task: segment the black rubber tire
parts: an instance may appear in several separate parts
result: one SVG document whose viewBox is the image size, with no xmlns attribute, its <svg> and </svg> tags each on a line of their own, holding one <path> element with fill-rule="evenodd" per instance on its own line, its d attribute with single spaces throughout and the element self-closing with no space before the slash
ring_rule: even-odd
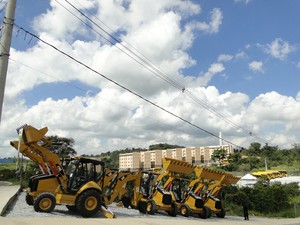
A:
<svg viewBox="0 0 300 225">
<path fill-rule="evenodd" d="M 156 212 L 156 204 L 154 200 L 150 199 L 147 203 L 146 208 L 146 213 L 152 215 Z"/>
<path fill-rule="evenodd" d="M 190 210 L 191 212 L 189 205 L 185 204 L 183 204 L 180 208 L 180 213 L 182 216 L 189 217 L 190 215 Z"/>
<path fill-rule="evenodd" d="M 176 217 L 178 213 L 178 208 L 176 203 L 172 202 L 171 205 L 171 210 L 166 212 L 169 214 L 167 215 L 174 217 Z"/>
<path fill-rule="evenodd" d="M 77 212 L 77 209 L 75 205 L 66 205 L 66 208 L 71 212 Z"/>
<path fill-rule="evenodd" d="M 49 213 L 53 211 L 55 207 L 56 203 L 56 199 L 54 195 L 50 193 L 40 193 L 35 199 L 33 203 L 34 209 L 36 212 L 40 212 Z"/>
<path fill-rule="evenodd" d="M 28 194 L 30 193 L 27 193 L 25 199 L 26 203 L 29 205 L 33 205 L 34 201 L 32 196 L 30 195 Z"/>
<path fill-rule="evenodd" d="M 131 199 L 129 197 L 125 196 L 124 195 L 121 199 L 122 202 L 125 208 L 129 208 L 130 205 L 131 207 Z"/>
<path fill-rule="evenodd" d="M 209 207 L 205 206 L 204 206 L 202 211 L 203 212 L 199 213 L 199 217 L 203 219 L 206 219 L 210 217 L 211 215 L 211 209 Z"/>
<path fill-rule="evenodd" d="M 216 213 L 216 216 L 220 218 L 224 218 L 226 214 L 225 210 L 222 208 L 221 208 L 220 212 Z"/>
<path fill-rule="evenodd" d="M 146 202 L 140 201 L 139 201 L 137 205 L 137 209 L 138 209 L 140 213 L 146 214 Z"/>
<path fill-rule="evenodd" d="M 94 216 L 97 212 L 98 213 L 101 207 L 102 202 L 100 193 L 96 190 L 92 189 L 85 191 L 78 196 L 76 200 L 76 208 L 78 212 L 79 212 L 81 216 L 86 218 Z"/>
</svg>

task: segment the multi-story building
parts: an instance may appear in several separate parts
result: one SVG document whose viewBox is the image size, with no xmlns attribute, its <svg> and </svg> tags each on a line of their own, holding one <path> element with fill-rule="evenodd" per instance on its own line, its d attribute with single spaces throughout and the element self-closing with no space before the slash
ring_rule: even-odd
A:
<svg viewBox="0 0 300 225">
<path fill-rule="evenodd" d="M 218 146 L 193 147 L 181 148 L 161 150 L 154 150 L 148 151 L 127 153 L 119 155 L 119 169 L 136 169 L 140 168 L 145 169 L 153 168 L 162 166 L 162 158 L 166 157 L 180 160 L 188 162 L 192 164 L 197 165 L 209 164 L 211 161 L 211 156 L 215 150 L 222 149 L 226 151 L 228 155 L 233 153 L 233 147 L 230 145 L 222 145 Z"/>
</svg>

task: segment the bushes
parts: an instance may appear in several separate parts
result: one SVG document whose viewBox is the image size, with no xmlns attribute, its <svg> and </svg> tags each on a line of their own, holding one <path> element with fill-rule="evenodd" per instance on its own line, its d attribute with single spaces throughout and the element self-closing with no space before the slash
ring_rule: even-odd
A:
<svg viewBox="0 0 300 225">
<path fill-rule="evenodd" d="M 0 172 L 0 180 L 3 181 L 8 181 L 14 178 L 17 178 L 17 174 L 16 174 L 15 170 L 7 169 L 2 169 Z"/>
<path fill-rule="evenodd" d="M 3 181 L 7 181 L 17 184 L 20 182 L 20 169 L 16 169 L 16 167 L 15 163 L 11 164 L 1 164 L 0 169 L 0 180 Z M 29 179 L 29 177 L 30 177 L 35 174 L 34 170 L 36 169 L 34 168 L 38 168 L 36 164 L 30 161 L 25 161 L 23 167 L 24 169 L 22 173 L 23 178 L 23 182 L 25 182 L 25 186 L 26 186 Z"/>
<path fill-rule="evenodd" d="M 262 215 L 266 215 L 277 214 L 281 212 L 285 212 L 289 209 L 293 208 L 293 204 L 291 204 L 291 198 L 295 197 L 300 195 L 300 191 L 298 186 L 296 183 L 281 185 L 283 184 L 277 183 L 272 184 L 266 183 L 262 183 L 260 182 L 252 188 L 246 187 L 239 188 L 234 186 L 227 187 L 222 189 L 222 198 L 226 207 L 229 206 L 229 211 L 240 216 L 241 201 L 246 198 L 249 202 L 249 206 L 250 210 L 256 214 Z"/>
</svg>

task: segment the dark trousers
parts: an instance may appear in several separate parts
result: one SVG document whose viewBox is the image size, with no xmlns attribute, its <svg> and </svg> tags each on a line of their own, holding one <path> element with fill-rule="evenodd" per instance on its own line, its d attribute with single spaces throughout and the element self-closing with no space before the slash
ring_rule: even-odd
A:
<svg viewBox="0 0 300 225">
<path fill-rule="evenodd" d="M 249 220 L 248 210 L 246 209 L 244 209 L 244 218 L 245 220 Z"/>
</svg>

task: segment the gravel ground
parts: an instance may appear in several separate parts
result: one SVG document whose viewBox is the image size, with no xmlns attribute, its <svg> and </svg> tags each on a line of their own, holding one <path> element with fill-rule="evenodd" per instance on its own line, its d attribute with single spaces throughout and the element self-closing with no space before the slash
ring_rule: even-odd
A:
<svg viewBox="0 0 300 225">
<path fill-rule="evenodd" d="M 220 218 L 214 217 L 204 220 L 197 217 L 183 217 L 179 215 L 176 217 L 170 217 L 164 212 L 159 212 L 154 215 L 150 215 L 140 214 L 138 210 L 130 209 L 119 207 L 114 204 L 110 205 L 109 209 L 116 214 L 117 218 L 113 220 L 107 219 L 100 213 L 89 219 L 88 220 L 83 218 L 79 215 L 69 212 L 65 206 L 56 206 L 52 213 L 41 213 L 35 212 L 32 206 L 28 206 L 25 200 L 26 193 L 22 191 L 9 208 L 4 216 L 5 217 L 0 217 L 0 224 L 13 225 L 38 225 L 42 224 L 47 225 L 59 224 L 70 225 L 82 225 L 89 221 L 88 224 L 93 225 L 99 224 L 100 220 L 102 225 L 125 225 L 129 224 L 134 225 L 180 225 L 184 224 L 197 225 L 203 223 L 213 225 L 240 225 L 241 223 L 245 223 L 253 225 L 263 225 L 267 224 L 280 225 L 300 225 L 300 218 L 294 219 L 272 219 L 257 217 L 250 217 L 250 221 L 245 222 L 242 217 L 228 216 L 222 219 Z"/>
<path fill-rule="evenodd" d="M 29 206 L 25 201 L 26 192 L 22 192 L 11 205 L 6 212 L 5 217 L 19 217 L 42 218 L 71 218 L 82 218 L 81 216 L 75 213 L 69 211 L 65 206 L 61 205 L 56 206 L 53 212 L 49 213 L 41 213 L 35 212 L 33 206 Z M 203 219 L 196 217 L 190 217 L 186 218 L 179 215 L 176 217 L 170 217 L 166 212 L 162 211 L 157 212 L 155 215 L 146 215 L 141 213 L 140 214 L 138 210 L 121 207 L 116 206 L 116 204 L 112 204 L 107 207 L 113 212 L 114 212 L 117 218 L 162 218 L 175 219 L 178 217 L 183 218 L 189 220 L 198 220 L 203 221 Z M 101 213 L 99 213 L 93 217 L 96 218 L 105 218 Z M 241 217 L 234 217 L 230 216 L 231 219 L 235 219 L 241 220 Z M 218 218 L 212 217 L 207 220 L 220 219 Z"/>
</svg>

